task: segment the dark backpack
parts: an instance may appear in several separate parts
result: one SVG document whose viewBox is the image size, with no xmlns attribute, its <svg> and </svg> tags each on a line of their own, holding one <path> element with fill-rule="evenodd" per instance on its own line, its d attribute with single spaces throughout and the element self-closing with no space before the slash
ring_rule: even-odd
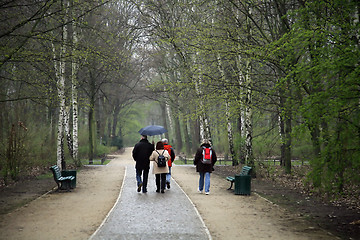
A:
<svg viewBox="0 0 360 240">
<path fill-rule="evenodd" d="M 160 167 L 166 167 L 166 159 L 164 155 L 163 155 L 166 150 L 163 151 L 161 155 L 156 149 L 156 151 L 159 155 L 157 159 L 157 166 Z"/>
<path fill-rule="evenodd" d="M 212 151 L 211 147 L 203 147 L 203 151 L 202 154 L 203 156 L 201 160 L 203 164 L 211 164 L 212 162 Z"/>
</svg>

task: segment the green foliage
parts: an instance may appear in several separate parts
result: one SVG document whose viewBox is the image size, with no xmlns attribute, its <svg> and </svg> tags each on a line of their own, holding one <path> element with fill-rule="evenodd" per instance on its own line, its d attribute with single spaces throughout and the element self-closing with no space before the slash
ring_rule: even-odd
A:
<svg viewBox="0 0 360 240">
<path fill-rule="evenodd" d="M 358 35 L 359 27 L 354 18 L 354 12 L 357 6 L 353 0 L 347 2 L 334 0 L 332 1 L 309 1 L 304 7 L 294 11 L 293 16 L 296 20 L 288 33 L 283 35 L 281 39 L 274 43 L 272 53 L 279 56 L 285 56 L 280 62 L 286 70 L 291 66 L 284 80 L 290 78 L 294 79 L 292 86 L 296 94 L 291 102 L 296 118 L 301 119 L 303 124 L 309 129 L 310 135 L 305 139 L 312 139 L 312 144 L 303 142 L 299 146 L 301 150 L 306 146 L 312 146 L 313 154 L 305 153 L 310 157 L 312 169 L 309 175 L 309 179 L 315 187 L 326 192 L 342 192 L 345 183 L 350 176 L 348 169 L 353 167 L 354 156 L 358 156 L 360 139 L 358 122 L 360 114 L 358 103 L 360 98 L 358 88 L 359 64 L 359 57 L 360 51 L 354 37 Z M 303 131 L 293 132 L 297 138 L 303 135 Z"/>
<path fill-rule="evenodd" d="M 115 136 L 111 138 L 111 141 L 110 146 L 114 146 L 118 148 L 116 149 L 121 149 L 123 146 L 123 140 L 122 138 L 118 136 Z"/>
</svg>

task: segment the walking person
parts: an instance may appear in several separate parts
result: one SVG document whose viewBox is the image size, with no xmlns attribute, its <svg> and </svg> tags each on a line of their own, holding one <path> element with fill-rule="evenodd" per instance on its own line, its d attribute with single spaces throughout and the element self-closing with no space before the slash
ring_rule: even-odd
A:
<svg viewBox="0 0 360 240">
<path fill-rule="evenodd" d="M 143 194 L 147 192 L 147 189 L 148 175 L 150 167 L 150 162 L 149 158 L 152 153 L 154 149 L 154 144 L 152 144 L 147 140 L 147 136 L 146 135 L 142 135 L 140 141 L 135 145 L 133 150 L 132 153 L 133 158 L 136 162 L 135 169 L 136 169 L 137 191 L 138 192 L 142 190 Z"/>
<path fill-rule="evenodd" d="M 198 193 L 202 193 L 204 189 L 204 184 L 205 186 L 205 193 L 207 196 L 210 192 L 210 176 L 213 170 L 214 170 L 213 166 L 214 166 L 217 160 L 217 157 L 215 152 L 212 148 L 209 141 L 205 140 L 200 146 L 197 151 L 194 158 L 194 165 L 196 165 L 196 171 L 199 172 L 199 182 Z"/>
<path fill-rule="evenodd" d="M 155 174 L 156 184 L 156 192 L 160 193 L 158 192 L 165 193 L 166 176 L 169 171 L 168 165 L 168 161 L 170 158 L 168 151 L 164 149 L 164 145 L 162 141 L 160 141 L 156 143 L 156 147 L 154 151 L 152 153 L 150 157 L 150 161 L 154 161 L 153 166 L 153 174 Z M 159 160 L 159 156 L 163 156 L 165 158 L 164 167 L 160 167 L 158 166 Z"/>
<path fill-rule="evenodd" d="M 167 150 L 171 158 L 168 160 L 168 164 L 169 172 L 166 176 L 166 183 L 167 189 L 170 189 L 171 170 L 173 161 L 175 160 L 175 154 L 174 150 L 171 145 L 168 144 L 168 139 L 164 138 L 162 141 L 164 145 L 164 149 Z"/>
</svg>

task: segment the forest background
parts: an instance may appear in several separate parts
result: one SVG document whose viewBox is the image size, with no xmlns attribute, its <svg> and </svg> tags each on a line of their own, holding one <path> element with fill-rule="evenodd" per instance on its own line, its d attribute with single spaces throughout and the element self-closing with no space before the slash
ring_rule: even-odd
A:
<svg viewBox="0 0 360 240">
<path fill-rule="evenodd" d="M 296 159 L 308 167 L 305 183 L 313 191 L 335 196 L 359 189 L 360 177 L 360 139 L 359 2 L 348 0 L 313 1 L 295 0 L 218 0 L 214 1 L 192 0 L 173 0 L 139 1 L 135 0 L 101 1 L 61 0 L 7 0 L 0 3 L 0 18 L 0 163 L 1 179 L 5 185 L 35 171 L 56 164 L 65 169 L 68 163 L 80 168 L 84 160 L 90 163 L 110 152 L 125 146 L 133 146 L 139 139 L 138 129 L 150 124 L 164 125 L 169 131 L 166 136 L 179 155 L 190 159 L 203 139 L 210 139 L 220 156 L 232 160 L 232 165 L 247 164 L 257 169 L 270 167 L 267 160 L 278 159 L 285 174 L 291 174 Z"/>
</svg>

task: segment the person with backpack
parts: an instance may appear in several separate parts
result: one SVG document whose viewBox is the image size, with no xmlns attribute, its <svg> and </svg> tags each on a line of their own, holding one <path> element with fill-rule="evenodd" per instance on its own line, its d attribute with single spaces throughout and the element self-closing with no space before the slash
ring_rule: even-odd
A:
<svg viewBox="0 0 360 240">
<path fill-rule="evenodd" d="M 166 176 L 166 185 L 169 190 L 170 188 L 171 171 L 173 161 L 175 160 L 175 154 L 174 150 L 171 145 L 168 144 L 168 139 L 164 138 L 162 141 L 164 145 L 164 149 L 167 150 L 171 158 L 168 162 L 169 173 Z"/>
<path fill-rule="evenodd" d="M 140 192 L 142 187 L 142 192 L 145 193 L 147 192 L 147 187 L 148 175 L 150 167 L 150 162 L 149 158 L 152 153 L 154 149 L 154 144 L 152 144 L 147 140 L 147 136 L 146 135 L 142 135 L 141 139 L 134 147 L 132 153 L 133 158 L 136 162 L 135 168 L 136 170 L 137 188 L 137 192 Z M 140 178 L 143 177 L 143 179 Z"/>
<path fill-rule="evenodd" d="M 211 146 L 209 141 L 205 140 L 198 149 L 195 155 L 194 160 L 194 165 L 196 165 L 196 171 L 199 172 L 199 183 L 198 192 L 201 193 L 204 189 L 204 184 L 205 186 L 205 194 L 209 196 L 210 186 L 210 176 L 213 170 L 214 170 L 213 166 L 214 166 L 217 160 L 217 158 L 216 154 L 214 150 Z"/>
<path fill-rule="evenodd" d="M 156 192 L 160 193 L 158 192 L 165 193 L 166 175 L 168 172 L 169 174 L 168 161 L 171 158 L 167 150 L 164 149 L 164 145 L 162 141 L 160 141 L 156 143 L 156 147 L 154 151 L 152 153 L 150 157 L 150 161 L 153 161 L 153 174 L 155 174 L 156 186 Z"/>
</svg>

